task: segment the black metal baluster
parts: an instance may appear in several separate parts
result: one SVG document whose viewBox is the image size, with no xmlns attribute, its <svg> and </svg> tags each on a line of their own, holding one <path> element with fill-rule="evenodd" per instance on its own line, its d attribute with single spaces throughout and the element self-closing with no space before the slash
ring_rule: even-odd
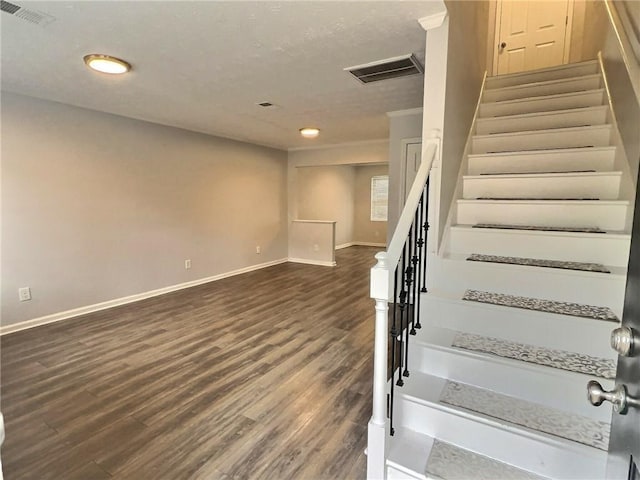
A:
<svg viewBox="0 0 640 480">
<path fill-rule="evenodd" d="M 413 275 L 411 263 L 412 255 L 412 244 L 411 240 L 413 235 L 413 224 L 410 228 L 408 236 L 405 245 L 405 251 L 407 254 L 407 266 L 405 272 L 405 283 L 407 295 L 406 318 L 406 323 L 404 324 L 405 332 L 404 352 L 405 356 L 403 376 L 408 378 L 409 374 L 408 367 L 410 320 L 410 313 L 412 305 L 411 299 L 412 283 L 412 277 Z"/>
<path fill-rule="evenodd" d="M 404 386 L 404 381 L 402 380 L 403 354 L 402 329 L 404 328 L 406 316 L 407 304 L 406 305 L 407 297 L 407 292 L 405 289 L 404 275 L 406 271 L 406 245 L 402 254 L 402 263 L 400 283 L 401 283 L 401 288 L 399 300 L 400 315 L 399 348 L 399 377 L 396 383 L 397 386 Z"/>
<path fill-rule="evenodd" d="M 418 256 L 416 278 L 417 278 L 416 287 L 422 277 L 422 259 L 425 253 L 424 244 L 422 224 L 423 224 L 423 215 L 424 189 L 417 211 L 417 222 L 419 233 L 419 237 L 417 241 Z M 419 294 L 416 300 L 416 318 L 415 329 L 421 329 L 422 327 L 420 321 L 420 310 L 421 298 Z"/>
<path fill-rule="evenodd" d="M 416 318 L 419 325 L 419 293 L 417 287 L 419 281 L 418 250 L 419 252 L 418 237 L 418 231 L 421 230 L 419 219 L 419 209 L 416 209 L 413 225 L 413 235 L 412 242 L 414 246 L 412 260 L 412 265 L 414 278 L 412 285 L 413 308 L 412 315 L 412 322 L 411 335 L 416 335 Z"/>
<path fill-rule="evenodd" d="M 424 206 L 424 232 L 425 244 L 426 246 L 428 235 L 429 226 L 428 219 L 428 207 L 429 185 L 429 179 L 427 179 L 423 193 L 425 199 Z M 423 275 L 421 293 L 427 293 L 426 282 L 426 269 L 427 253 L 427 249 L 425 248 L 423 259 L 422 274 Z"/>
<path fill-rule="evenodd" d="M 390 429 L 390 435 L 394 435 L 395 431 L 393 427 L 394 390 L 394 384 L 396 365 L 396 360 L 397 330 L 397 321 L 398 279 L 398 267 L 397 265 L 394 274 L 394 288 L 392 308 L 393 308 L 392 317 L 392 326 L 390 331 L 391 343 L 391 385 L 389 407 Z"/>
</svg>

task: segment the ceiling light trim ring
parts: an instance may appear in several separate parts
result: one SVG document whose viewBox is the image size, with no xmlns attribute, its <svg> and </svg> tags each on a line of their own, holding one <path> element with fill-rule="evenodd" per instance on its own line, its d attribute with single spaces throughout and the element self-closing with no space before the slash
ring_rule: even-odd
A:
<svg viewBox="0 0 640 480">
<path fill-rule="evenodd" d="M 84 63 L 92 70 L 112 75 L 124 74 L 131 70 L 131 64 L 119 58 L 103 54 L 88 54 L 83 57 Z"/>
</svg>

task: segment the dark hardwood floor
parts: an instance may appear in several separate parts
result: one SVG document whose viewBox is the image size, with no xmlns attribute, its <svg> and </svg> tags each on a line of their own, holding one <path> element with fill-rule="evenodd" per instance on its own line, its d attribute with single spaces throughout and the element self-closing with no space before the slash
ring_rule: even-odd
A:
<svg viewBox="0 0 640 480">
<path fill-rule="evenodd" d="M 355 247 L 337 251 L 336 268 L 284 264 L 112 309 L 1 337 L 1 408 L 5 417 L 7 438 L 1 452 L 6 479 L 68 480 L 135 479 L 356 479 L 365 477 L 366 424 L 370 418 L 374 305 L 368 294 L 369 268 L 374 265 L 377 248 Z"/>
</svg>

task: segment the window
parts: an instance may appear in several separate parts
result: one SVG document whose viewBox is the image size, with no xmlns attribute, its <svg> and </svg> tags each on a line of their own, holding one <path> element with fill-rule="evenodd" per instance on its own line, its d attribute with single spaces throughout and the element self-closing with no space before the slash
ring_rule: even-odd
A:
<svg viewBox="0 0 640 480">
<path fill-rule="evenodd" d="M 389 184 L 388 176 L 375 176 L 371 178 L 371 221 L 387 221 L 388 197 L 388 182 Z"/>
</svg>

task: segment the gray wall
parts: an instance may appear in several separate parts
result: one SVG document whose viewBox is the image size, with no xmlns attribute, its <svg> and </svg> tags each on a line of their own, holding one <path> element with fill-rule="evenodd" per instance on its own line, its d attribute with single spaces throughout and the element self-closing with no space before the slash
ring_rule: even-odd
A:
<svg viewBox="0 0 640 480">
<path fill-rule="evenodd" d="M 371 179 L 375 176 L 379 176 L 388 175 L 389 169 L 389 165 L 381 165 L 377 166 L 359 166 L 355 167 L 354 217 L 354 242 L 386 244 L 387 235 L 387 222 L 371 221 Z"/>
<path fill-rule="evenodd" d="M 287 257 L 287 152 L 247 144 L 49 102 L 2 93 L 2 321 L 4 325 L 198 279 Z M 34 300 L 18 303 L 18 287 L 31 286 Z M 186 271 L 183 260 L 192 259 L 192 268 Z M 261 245 L 262 254 L 255 254 L 256 245 Z"/>
<path fill-rule="evenodd" d="M 354 236 L 354 207 L 355 169 L 351 166 L 335 166 L 304 167 L 298 168 L 298 219 L 305 220 L 324 220 L 336 222 L 335 235 L 336 246 L 353 242 Z"/>
<path fill-rule="evenodd" d="M 389 165 L 389 199 L 388 222 L 388 241 L 390 241 L 400 216 L 404 202 L 401 193 L 403 146 L 402 141 L 407 139 L 422 138 L 422 123 L 423 117 L 422 110 L 418 109 L 415 111 L 411 111 L 406 114 L 399 112 L 391 112 L 390 117 Z"/>
</svg>

